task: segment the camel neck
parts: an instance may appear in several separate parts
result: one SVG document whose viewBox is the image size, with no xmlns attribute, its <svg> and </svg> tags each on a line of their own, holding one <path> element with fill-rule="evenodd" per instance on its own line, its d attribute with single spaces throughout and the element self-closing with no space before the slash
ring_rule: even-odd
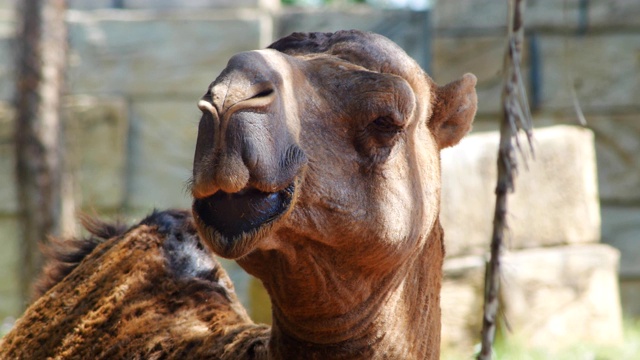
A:
<svg viewBox="0 0 640 360">
<path fill-rule="evenodd" d="M 271 296 L 273 308 L 273 325 L 270 343 L 270 358 L 275 359 L 380 359 L 384 358 L 401 359 L 437 359 L 439 355 L 440 333 L 440 312 L 439 297 L 443 256 L 441 228 L 436 224 L 423 249 L 399 267 L 382 276 L 369 277 L 347 269 L 338 273 L 320 260 L 328 258 L 315 253 L 309 259 L 297 253 L 294 263 L 290 258 L 277 261 L 272 258 L 267 263 L 285 267 L 287 269 L 271 269 L 271 274 L 288 274 L 282 278 L 275 276 L 262 279 Z M 343 261 L 334 257 L 332 261 Z M 322 269 L 332 269 L 326 272 Z"/>
</svg>

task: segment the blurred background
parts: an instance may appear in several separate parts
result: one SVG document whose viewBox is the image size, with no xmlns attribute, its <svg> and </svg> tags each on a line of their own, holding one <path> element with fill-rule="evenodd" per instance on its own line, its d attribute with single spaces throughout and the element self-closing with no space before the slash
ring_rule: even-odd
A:
<svg viewBox="0 0 640 360">
<path fill-rule="evenodd" d="M 507 0 L 135 0 L 0 0 L 0 323 L 5 334 L 28 303 L 29 284 L 40 264 L 37 246 L 46 233 L 69 236 L 82 233 L 74 215 L 80 212 L 133 223 L 155 208 L 190 207 L 186 183 L 189 178 L 199 116 L 196 102 L 234 53 L 264 47 L 290 32 L 359 29 L 381 33 L 401 45 L 441 85 L 471 71 L 478 77 L 479 108 L 473 133 L 460 147 L 443 153 L 443 222 L 447 236 L 447 260 L 443 293 L 443 344 L 452 358 L 471 355 L 480 330 L 484 259 L 489 244 L 495 182 L 495 162 L 506 29 Z M 505 358 L 555 358 L 550 348 L 564 349 L 567 358 L 635 358 L 640 352 L 640 95 L 640 3 L 636 0 L 529 0 L 525 14 L 526 36 L 522 70 L 536 129 L 536 160 L 521 168 L 514 198 L 502 298 L 505 306 L 505 353 L 525 353 L 509 346 L 524 346 L 531 355 Z M 269 302 L 259 285 L 231 262 L 224 262 L 245 304 L 257 320 L 269 322 Z M 24 32 L 18 3 L 40 5 L 27 11 L 27 25 Z M 32 48 L 39 49 L 40 60 L 29 66 Z M 30 89 L 37 91 L 36 97 L 20 95 Z M 588 123 L 579 127 L 580 111 Z M 32 35 L 43 29 L 39 40 Z"/>
</svg>

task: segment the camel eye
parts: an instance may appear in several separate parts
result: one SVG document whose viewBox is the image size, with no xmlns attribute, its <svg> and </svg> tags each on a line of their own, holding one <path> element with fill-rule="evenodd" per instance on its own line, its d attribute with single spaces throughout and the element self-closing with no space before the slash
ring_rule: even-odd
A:
<svg viewBox="0 0 640 360">
<path fill-rule="evenodd" d="M 395 117 L 391 116 L 381 116 L 376 118 L 371 122 L 370 122 L 366 128 L 366 132 L 375 139 L 379 146 L 388 146 L 392 145 L 394 139 L 396 139 L 398 134 L 401 133 L 404 128 L 401 121 L 397 121 Z"/>
<path fill-rule="evenodd" d="M 384 117 L 379 117 L 374 120 L 370 125 L 377 131 L 383 133 L 392 134 L 396 134 L 402 129 L 392 118 L 387 116 L 382 116 Z"/>
<path fill-rule="evenodd" d="M 366 164 L 366 170 L 370 171 L 377 165 L 384 163 L 404 129 L 403 123 L 398 121 L 392 116 L 379 116 L 368 123 L 361 131 L 356 138 L 356 149 L 367 159 Z"/>
</svg>

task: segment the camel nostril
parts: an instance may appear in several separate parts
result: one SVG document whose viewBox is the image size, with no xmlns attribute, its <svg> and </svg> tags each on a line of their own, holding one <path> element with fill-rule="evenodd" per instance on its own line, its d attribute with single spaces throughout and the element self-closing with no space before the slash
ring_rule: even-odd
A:
<svg viewBox="0 0 640 360">
<path fill-rule="evenodd" d="M 267 97 L 273 93 L 275 91 L 271 88 L 263 90 L 262 91 L 255 95 L 250 98 L 252 99 L 264 97 Z"/>
<path fill-rule="evenodd" d="M 264 99 L 269 98 L 275 93 L 275 87 L 272 81 L 261 81 L 251 85 L 246 94 L 246 100 Z"/>
<path fill-rule="evenodd" d="M 272 94 L 273 94 L 273 89 L 267 89 L 269 90 L 264 90 L 253 96 L 252 99 L 260 98 L 262 97 L 266 97 Z"/>
<path fill-rule="evenodd" d="M 231 83 L 231 90 L 228 95 L 224 103 L 223 111 L 227 116 L 239 110 L 250 109 L 258 110 L 270 105 L 275 99 L 276 89 L 271 82 L 266 81 L 255 84 L 248 88 L 242 88 Z"/>
<path fill-rule="evenodd" d="M 268 98 L 275 93 L 275 88 L 274 83 L 268 80 L 264 80 L 253 83 L 247 90 L 246 95 L 247 95 L 245 99 L 248 100 L 264 98 Z"/>
</svg>

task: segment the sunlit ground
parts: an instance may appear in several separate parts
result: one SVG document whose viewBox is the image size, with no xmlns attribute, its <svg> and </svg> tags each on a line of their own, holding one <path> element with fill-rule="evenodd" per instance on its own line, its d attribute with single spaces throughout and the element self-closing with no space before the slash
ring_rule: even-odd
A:
<svg viewBox="0 0 640 360">
<path fill-rule="evenodd" d="M 598 346 L 590 344 L 579 344 L 556 350 L 552 350 L 541 348 L 528 348 L 520 341 L 513 339 L 498 341 L 494 349 L 494 359 L 499 360 L 635 360 L 640 359 L 640 319 L 634 322 L 630 321 L 625 323 L 624 342 L 618 346 Z M 441 359 L 444 360 L 452 360 L 475 359 L 475 354 L 471 353 L 464 353 L 450 349 L 443 349 Z"/>
</svg>

